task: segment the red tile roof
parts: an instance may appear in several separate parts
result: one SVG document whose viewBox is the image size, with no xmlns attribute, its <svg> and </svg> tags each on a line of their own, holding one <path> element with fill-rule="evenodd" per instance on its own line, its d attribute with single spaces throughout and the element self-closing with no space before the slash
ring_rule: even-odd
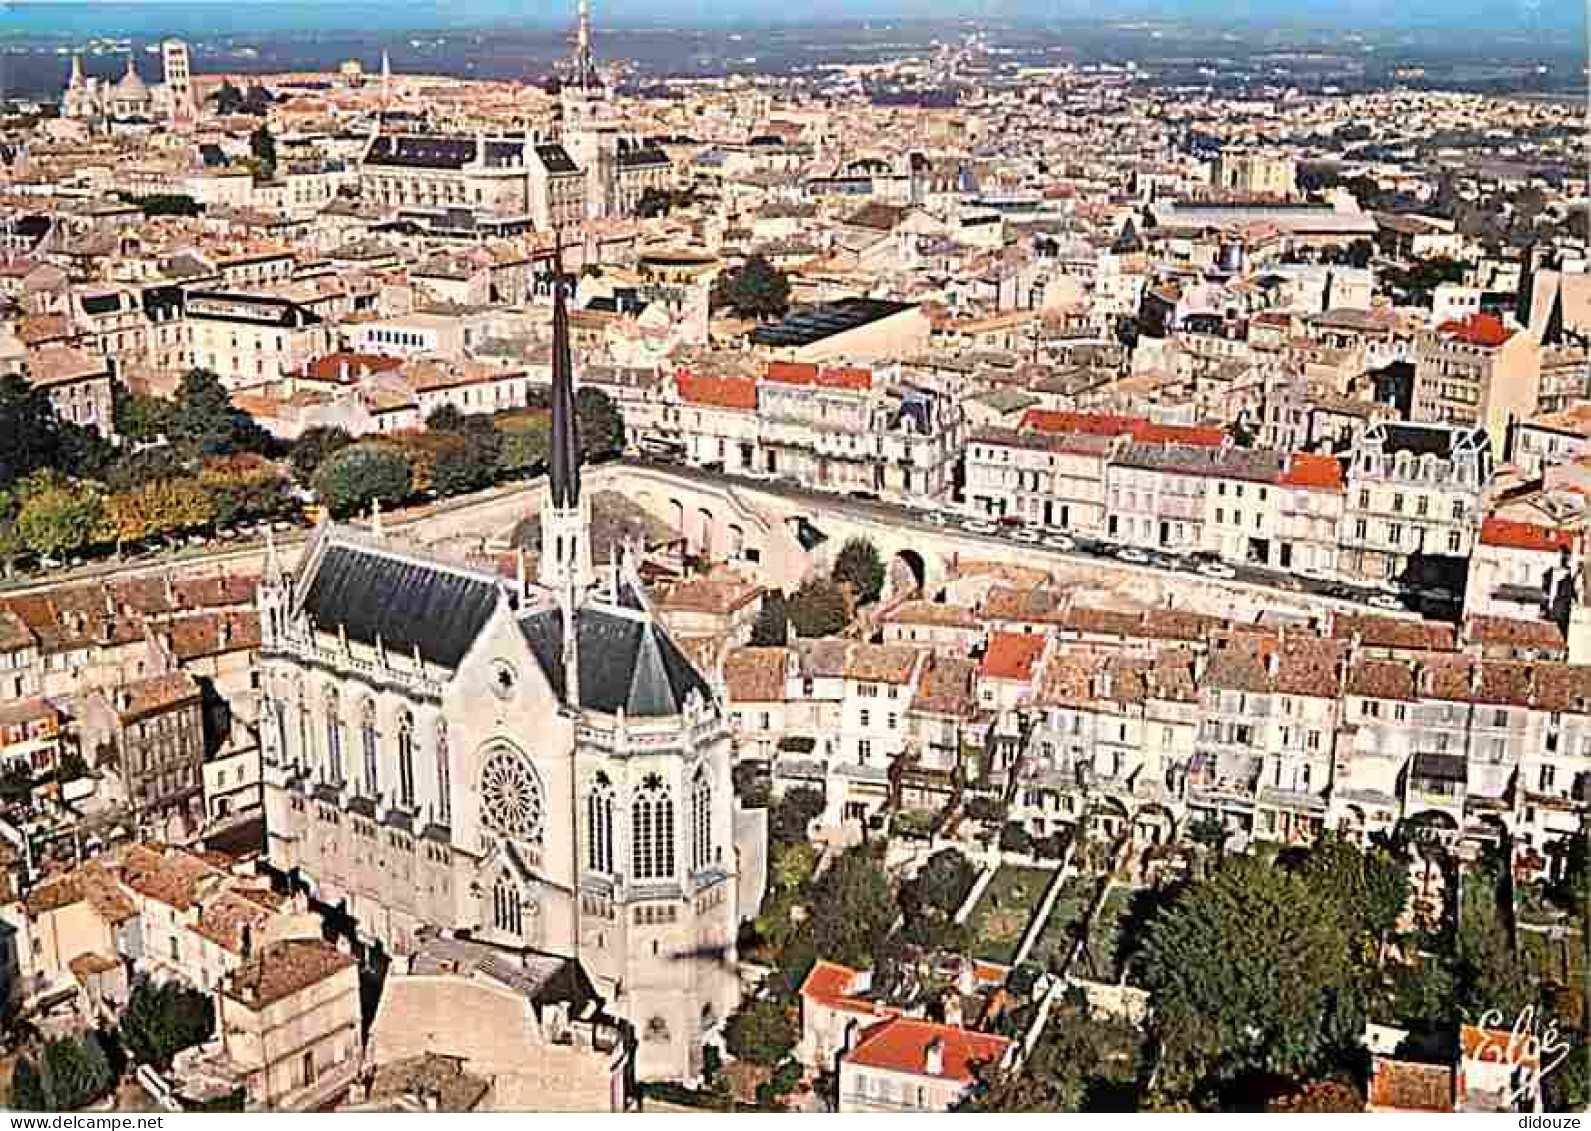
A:
<svg viewBox="0 0 1591 1131">
<path fill-rule="evenodd" d="M 770 361 L 764 372 L 764 379 L 783 384 L 810 385 L 858 390 L 870 389 L 872 382 L 871 370 L 856 367 L 829 367 L 821 368 L 815 364 L 783 361 Z"/>
<path fill-rule="evenodd" d="M 1020 428 L 1052 434 L 1079 434 L 1105 436 L 1128 435 L 1140 442 L 1163 443 L 1179 443 L 1217 448 L 1227 440 L 1226 434 L 1219 428 L 1194 426 L 1159 424 L 1145 418 L 1122 415 L 1083 413 L 1037 409 L 1029 409 L 1024 415 Z"/>
<path fill-rule="evenodd" d="M 757 406 L 757 389 L 755 381 L 743 378 L 700 376 L 682 372 L 676 376 L 676 382 L 681 398 L 688 403 L 723 408 L 754 411 Z"/>
<path fill-rule="evenodd" d="M 1493 348 L 1503 345 L 1513 336 L 1513 332 L 1495 315 L 1483 312 L 1475 312 L 1462 321 L 1451 321 L 1443 323 L 1438 329 L 1438 333 L 1472 345 Z"/>
<path fill-rule="evenodd" d="M 1531 523 L 1489 517 L 1483 523 L 1480 536 L 1481 544 L 1507 548 L 1548 552 L 1552 552 L 1571 548 L 1575 539 L 1575 531 L 1557 530 Z"/>
<path fill-rule="evenodd" d="M 1294 453 L 1290 458 L 1278 482 L 1284 486 L 1294 486 L 1320 490 L 1343 491 L 1342 466 L 1338 459 L 1332 456 L 1304 453 Z"/>
<path fill-rule="evenodd" d="M 970 1084 L 974 1080 L 973 1069 L 976 1065 L 999 1063 L 1012 1043 L 1006 1038 L 914 1018 L 894 1017 L 869 1028 L 844 1059 L 851 1064 L 927 1076 L 926 1064 L 929 1045 L 937 1040 L 942 1047 L 943 1061 L 941 1070 L 936 1076 Z"/>
<path fill-rule="evenodd" d="M 879 1016 L 895 1016 L 899 1011 L 891 1007 L 853 995 L 852 989 L 860 972 L 833 962 L 819 959 L 809 972 L 800 989 L 801 996 L 827 1008 Z"/>
<path fill-rule="evenodd" d="M 984 657 L 980 673 L 985 678 L 1027 680 L 1031 678 L 1033 669 L 1044 649 L 1045 637 L 1037 634 L 996 632 L 992 634 L 988 649 Z"/>
<path fill-rule="evenodd" d="M 404 364 L 402 359 L 373 354 L 367 354 L 350 351 L 338 351 L 310 362 L 304 366 L 304 378 L 326 382 L 355 381 L 376 373 L 392 371 L 401 368 Z"/>
</svg>

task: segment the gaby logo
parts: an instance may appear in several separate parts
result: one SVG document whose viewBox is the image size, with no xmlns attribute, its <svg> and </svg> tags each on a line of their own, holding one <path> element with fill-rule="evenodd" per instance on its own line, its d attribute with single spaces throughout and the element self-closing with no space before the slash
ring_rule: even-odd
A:
<svg viewBox="0 0 1591 1131">
<path fill-rule="evenodd" d="M 1512 1104 L 1533 1103 L 1539 1098 L 1541 1082 L 1564 1062 L 1571 1050 L 1570 1044 L 1559 1031 L 1556 1020 L 1548 1018 L 1543 1022 L 1538 1020 L 1536 1007 L 1528 1004 L 1516 1017 L 1511 1028 L 1504 1030 L 1505 1014 L 1499 1009 L 1488 1010 L 1478 1021 L 1485 1038 L 1474 1054 L 1479 1062 L 1506 1065 L 1511 1069 L 1514 1083 L 1509 1099 Z"/>
</svg>

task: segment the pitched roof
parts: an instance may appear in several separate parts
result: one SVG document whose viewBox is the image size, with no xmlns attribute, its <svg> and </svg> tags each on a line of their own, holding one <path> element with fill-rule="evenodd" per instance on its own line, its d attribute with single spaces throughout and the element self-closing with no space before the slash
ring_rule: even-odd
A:
<svg viewBox="0 0 1591 1131">
<path fill-rule="evenodd" d="M 757 407 L 757 383 L 748 378 L 703 376 L 682 372 L 675 377 L 676 386 L 683 401 L 692 404 L 723 408 L 755 411 Z"/>
<path fill-rule="evenodd" d="M 695 691 L 708 703 L 712 697 L 704 678 L 661 626 L 645 614 L 588 605 L 575 611 L 576 652 L 578 665 L 579 706 L 612 715 L 622 711 L 631 717 L 663 717 L 681 714 L 687 697 Z M 546 608 L 520 619 L 520 629 L 559 701 L 567 701 L 566 673 L 563 657 L 563 610 Z"/>
<path fill-rule="evenodd" d="M 1302 487 L 1312 489 L 1339 491 L 1343 490 L 1343 475 L 1341 462 L 1334 456 L 1305 453 L 1294 453 L 1289 457 L 1279 480 L 1280 485 Z"/>
<path fill-rule="evenodd" d="M 1576 535 L 1575 531 L 1550 528 L 1531 523 L 1504 519 L 1493 516 L 1484 519 L 1480 534 L 1481 544 L 1506 548 L 1547 552 L 1553 552 L 1572 548 Z"/>
<path fill-rule="evenodd" d="M 926 1070 L 929 1046 L 938 1043 L 942 1053 L 941 1070 L 933 1075 L 970 1084 L 974 1081 L 973 1070 L 977 1065 L 998 1063 L 1005 1055 L 1012 1042 L 1006 1038 L 914 1018 L 893 1017 L 869 1028 L 843 1059 L 851 1064 L 925 1076 L 932 1075 Z"/>
<path fill-rule="evenodd" d="M 1032 677 L 1034 667 L 1045 648 L 1045 637 L 1037 634 L 996 632 L 991 635 L 988 648 L 982 662 L 980 673 L 984 678 L 1027 680 Z"/>
<path fill-rule="evenodd" d="M 785 675 L 790 653 L 785 647 L 742 647 L 730 652 L 724 662 L 724 679 L 729 698 L 736 703 L 771 702 L 783 700 L 785 693 Z"/>
<path fill-rule="evenodd" d="M 328 943 L 318 939 L 277 941 L 263 946 L 250 959 L 227 977 L 223 984 L 223 992 L 230 998 L 254 1009 L 262 1009 L 293 994 L 318 984 L 355 965 L 355 960 Z"/>
<path fill-rule="evenodd" d="M 429 661 L 451 669 L 457 666 L 504 596 L 497 578 L 460 568 L 345 542 L 331 542 L 315 562 L 300 607 L 321 630 L 332 631 L 341 626 L 351 640 L 373 646 L 379 637 L 385 647 L 405 654 L 416 648 Z"/>
<path fill-rule="evenodd" d="M 1495 348 L 1504 344 L 1513 336 L 1513 332 L 1494 314 L 1478 311 L 1461 321 L 1448 321 L 1438 326 L 1438 333 L 1467 344 L 1490 348 Z"/>
</svg>

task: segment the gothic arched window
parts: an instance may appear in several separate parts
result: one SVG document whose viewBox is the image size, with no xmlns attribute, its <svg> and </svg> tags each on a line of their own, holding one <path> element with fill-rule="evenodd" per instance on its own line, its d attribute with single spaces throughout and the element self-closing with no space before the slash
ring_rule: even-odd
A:
<svg viewBox="0 0 1591 1131">
<path fill-rule="evenodd" d="M 340 714 L 340 699 L 336 687 L 327 686 L 324 705 L 328 764 L 327 769 L 330 782 L 339 783 L 344 782 L 342 754 L 343 746 L 344 724 Z"/>
<path fill-rule="evenodd" d="M 493 924 L 497 929 L 516 935 L 523 935 L 523 911 L 519 888 L 506 878 L 502 876 L 494 886 L 493 893 L 494 912 Z"/>
<path fill-rule="evenodd" d="M 674 874 L 674 815 L 672 798 L 660 777 L 654 774 L 648 776 L 632 804 L 632 879 L 671 879 Z"/>
<path fill-rule="evenodd" d="M 701 871 L 713 863 L 712 826 L 712 790 L 711 781 L 705 766 L 699 766 L 692 779 L 690 794 L 691 848 L 691 866 L 693 871 Z"/>
<path fill-rule="evenodd" d="M 436 725 L 436 744 L 435 749 L 438 802 L 437 810 L 439 823 L 445 826 L 451 823 L 451 783 L 446 721 L 439 718 Z"/>
<path fill-rule="evenodd" d="M 400 714 L 398 726 L 399 798 L 399 804 L 406 808 L 413 808 L 415 796 L 414 757 L 414 721 L 409 711 L 405 710 Z"/>
<path fill-rule="evenodd" d="M 302 681 L 296 681 L 296 704 L 298 720 L 298 759 L 305 768 L 313 768 L 316 760 L 314 755 L 310 717 L 310 707 Z"/>
<path fill-rule="evenodd" d="M 365 698 L 361 710 L 361 741 L 363 760 L 363 772 L 366 794 L 373 798 L 379 796 L 378 752 L 376 722 L 377 713 L 374 698 Z"/>
<path fill-rule="evenodd" d="M 608 873 L 613 872 L 613 811 L 614 803 L 612 786 L 606 774 L 598 773 L 587 798 L 588 866 L 593 871 Z"/>
<path fill-rule="evenodd" d="M 482 821 L 488 830 L 514 840 L 540 843 L 543 832 L 544 808 L 541 786 L 533 768 L 520 754 L 510 748 L 499 748 L 487 758 L 481 774 Z"/>
</svg>

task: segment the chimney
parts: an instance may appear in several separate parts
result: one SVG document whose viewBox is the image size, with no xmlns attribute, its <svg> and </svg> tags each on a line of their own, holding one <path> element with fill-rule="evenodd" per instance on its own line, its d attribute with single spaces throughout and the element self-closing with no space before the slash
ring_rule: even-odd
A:
<svg viewBox="0 0 1591 1131">
<path fill-rule="evenodd" d="M 926 1045 L 924 1060 L 924 1073 L 931 1076 L 941 1076 L 944 1071 L 944 1043 L 941 1038 L 935 1037 Z"/>
<path fill-rule="evenodd" d="M 131 707 L 131 697 L 129 692 L 125 688 L 120 686 L 115 689 L 113 696 L 113 702 L 115 707 L 118 712 L 125 712 Z"/>
<path fill-rule="evenodd" d="M 1279 647 L 1270 652 L 1267 656 L 1266 661 L 1266 668 L 1268 676 L 1273 679 L 1278 675 L 1280 659 L 1280 651 Z"/>
<path fill-rule="evenodd" d="M 350 368 L 348 360 L 345 357 L 339 360 L 338 369 L 339 381 L 342 383 L 347 383 L 350 376 Z"/>
<path fill-rule="evenodd" d="M 224 649 L 229 646 L 231 638 L 231 629 L 230 618 L 223 614 L 218 629 L 218 638 L 220 647 Z"/>
</svg>

